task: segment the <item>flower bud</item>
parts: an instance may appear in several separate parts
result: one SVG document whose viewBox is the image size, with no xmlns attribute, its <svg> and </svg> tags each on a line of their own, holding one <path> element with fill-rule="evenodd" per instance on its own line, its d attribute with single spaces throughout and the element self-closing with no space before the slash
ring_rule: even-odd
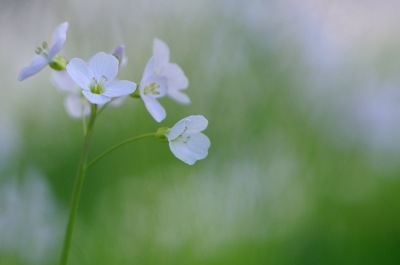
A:
<svg viewBox="0 0 400 265">
<path fill-rule="evenodd" d="M 125 46 L 124 45 L 120 45 L 116 47 L 110 54 L 114 56 L 118 59 L 119 63 L 119 68 L 123 68 L 126 64 L 127 63 L 127 59 L 124 54 L 125 50 Z"/>
</svg>

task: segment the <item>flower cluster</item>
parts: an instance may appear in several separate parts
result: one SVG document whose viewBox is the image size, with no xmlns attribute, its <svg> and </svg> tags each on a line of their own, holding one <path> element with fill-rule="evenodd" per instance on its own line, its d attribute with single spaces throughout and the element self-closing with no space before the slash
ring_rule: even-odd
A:
<svg viewBox="0 0 400 265">
<path fill-rule="evenodd" d="M 190 98 L 182 91 L 188 88 L 189 82 L 182 69 L 176 64 L 170 62 L 170 52 L 168 46 L 161 40 L 155 39 L 153 43 L 153 54 L 146 65 L 139 85 L 132 81 L 116 79 L 119 70 L 127 64 L 124 45 L 119 45 L 109 53 L 99 52 L 86 61 L 79 58 L 74 58 L 69 61 L 58 55 L 66 40 L 66 35 L 68 28 L 68 23 L 64 22 L 55 29 L 50 46 L 45 42 L 36 50 L 36 54 L 29 66 L 22 69 L 18 77 L 20 81 L 37 73 L 48 65 L 54 70 L 52 74 L 52 81 L 59 89 L 67 94 L 65 105 L 67 112 L 71 117 L 84 119 L 97 109 L 92 106 L 120 106 L 128 94 L 133 98 L 140 98 L 151 116 L 159 123 L 166 118 L 166 111 L 157 99 L 167 96 L 181 104 L 190 104 Z M 168 140 L 171 151 L 178 158 L 191 166 L 196 161 L 206 157 L 210 146 L 210 139 L 200 132 L 207 127 L 208 121 L 202 116 L 191 116 L 181 120 L 171 128 L 162 128 L 158 131 Z"/>
</svg>

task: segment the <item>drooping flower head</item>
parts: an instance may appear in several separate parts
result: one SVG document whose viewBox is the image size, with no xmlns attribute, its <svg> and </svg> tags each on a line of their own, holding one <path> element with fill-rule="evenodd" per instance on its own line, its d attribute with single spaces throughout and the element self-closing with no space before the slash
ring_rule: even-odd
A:
<svg viewBox="0 0 400 265">
<path fill-rule="evenodd" d="M 140 95 L 146 107 L 149 112 L 157 122 L 161 122 L 166 116 L 166 112 L 162 105 L 158 101 L 157 99 L 163 97 L 167 92 L 167 78 L 162 75 L 154 73 L 155 61 L 153 57 L 148 61 L 146 66 L 141 80 L 139 89 Z"/>
<path fill-rule="evenodd" d="M 167 87 L 168 85 L 167 95 L 179 103 L 184 104 L 188 104 L 191 102 L 188 96 L 180 90 L 185 90 L 188 86 L 188 79 L 185 75 L 183 71 L 177 64 L 169 62 L 169 56 L 170 52 L 168 46 L 161 40 L 155 39 L 153 43 L 153 56 L 155 60 L 155 66 L 154 71 L 155 73 L 163 75 L 167 77 Z"/>
<path fill-rule="evenodd" d="M 204 159 L 208 154 L 208 150 L 211 144 L 209 138 L 201 132 L 207 128 L 208 122 L 204 117 L 200 115 L 186 117 L 178 122 L 169 130 L 165 134 L 168 140 L 170 148 L 172 152 L 177 158 L 190 165 L 192 165 L 198 160 Z"/>
<path fill-rule="evenodd" d="M 44 68 L 48 63 L 53 69 L 60 70 L 65 69 L 66 60 L 56 55 L 59 53 L 66 40 L 66 32 L 68 28 L 68 22 L 64 22 L 55 29 L 53 33 L 52 40 L 50 46 L 45 42 L 43 42 L 42 47 L 38 47 L 36 51 L 37 55 L 33 59 L 30 65 L 22 69 L 17 80 L 21 81 L 35 74 Z"/>
<path fill-rule="evenodd" d="M 125 80 L 113 81 L 118 72 L 119 61 L 112 55 L 101 52 L 91 58 L 87 65 L 82 59 L 76 58 L 72 59 L 68 64 L 66 68 L 71 77 L 83 90 L 82 92 L 89 101 L 94 104 L 104 104 L 112 99 L 110 98 L 124 96 L 133 93 L 136 88 L 136 84 L 133 82 Z"/>
</svg>

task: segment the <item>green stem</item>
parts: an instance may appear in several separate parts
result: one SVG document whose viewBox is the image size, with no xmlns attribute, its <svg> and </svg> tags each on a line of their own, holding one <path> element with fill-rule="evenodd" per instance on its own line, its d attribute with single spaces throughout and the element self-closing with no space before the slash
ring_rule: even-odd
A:
<svg viewBox="0 0 400 265">
<path fill-rule="evenodd" d="M 112 99 L 103 105 L 99 110 L 97 114 L 98 117 L 103 111 L 115 98 L 114 98 Z"/>
<path fill-rule="evenodd" d="M 87 158 L 89 150 L 90 142 L 93 131 L 94 124 L 96 117 L 97 105 L 91 104 L 92 109 L 88 127 L 87 132 L 85 136 L 83 149 L 81 157 L 78 168 L 77 176 L 73 193 L 70 210 L 68 222 L 65 234 L 65 237 L 61 257 L 60 261 L 60 265 L 66 265 L 68 261 L 74 227 L 77 212 L 81 190 L 82 190 L 83 183 L 85 176 L 85 170 Z"/>
<path fill-rule="evenodd" d="M 86 123 L 86 119 L 85 114 L 84 116 L 85 110 L 86 99 L 85 97 L 82 101 L 82 105 L 81 108 L 82 108 L 81 112 L 82 118 L 82 122 L 83 134 L 86 135 L 87 133 Z"/>
<path fill-rule="evenodd" d="M 124 145 L 136 140 L 148 137 L 155 136 L 155 133 L 147 133 L 149 134 L 144 134 L 136 137 L 130 138 L 119 143 L 110 148 L 98 156 L 94 159 L 87 165 L 85 170 L 87 170 L 97 162 L 105 156 L 115 150 Z"/>
</svg>

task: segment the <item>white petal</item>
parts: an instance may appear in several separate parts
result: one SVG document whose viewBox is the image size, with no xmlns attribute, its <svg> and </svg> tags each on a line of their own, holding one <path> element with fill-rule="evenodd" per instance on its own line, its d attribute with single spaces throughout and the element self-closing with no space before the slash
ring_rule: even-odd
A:
<svg viewBox="0 0 400 265">
<path fill-rule="evenodd" d="M 66 70 L 62 71 L 53 71 L 51 78 L 51 79 L 56 86 L 58 88 L 62 91 L 64 92 L 77 94 L 81 91 L 79 90 L 78 86 L 70 76 Z"/>
<path fill-rule="evenodd" d="M 183 76 L 179 76 L 181 77 L 174 80 L 176 80 L 176 88 L 180 90 L 183 90 L 187 88 L 189 84 L 188 78 L 184 75 Z"/>
<path fill-rule="evenodd" d="M 211 144 L 209 138 L 202 133 L 198 133 L 190 136 L 190 138 L 186 138 L 180 137 L 173 141 L 169 141 L 169 145 L 171 150 L 175 156 L 189 165 L 193 165 L 197 160 L 204 159 L 208 154 L 208 150 Z"/>
<path fill-rule="evenodd" d="M 188 96 L 180 91 L 186 89 L 188 86 L 188 79 L 184 74 L 183 70 L 176 64 L 172 64 L 170 63 L 166 65 L 162 69 L 161 73 L 162 75 L 166 75 L 168 78 L 168 96 L 179 103 L 184 104 L 189 104 L 190 100 Z"/>
<path fill-rule="evenodd" d="M 168 83 L 169 87 L 173 85 L 174 89 L 178 89 L 182 90 L 187 88 L 188 86 L 188 80 L 183 71 L 178 65 L 173 63 L 169 63 L 162 68 L 161 74 L 166 75 L 168 78 Z"/>
<path fill-rule="evenodd" d="M 94 104 L 104 104 L 109 101 L 112 100 L 108 97 L 100 94 L 95 94 L 89 91 L 85 90 L 81 91 L 88 100 L 90 102 Z"/>
<path fill-rule="evenodd" d="M 186 104 L 186 105 L 191 103 L 189 96 L 184 93 L 183 93 L 179 90 L 172 90 L 168 89 L 168 96 L 177 102 L 181 104 Z"/>
<path fill-rule="evenodd" d="M 155 39 L 153 43 L 153 56 L 155 59 L 155 71 L 159 72 L 165 64 L 166 65 L 169 61 L 169 49 L 167 45 L 161 40 L 157 39 Z"/>
<path fill-rule="evenodd" d="M 125 80 L 122 80 L 118 81 L 114 81 L 108 84 L 104 87 L 104 91 L 102 94 L 108 97 L 118 97 L 128 95 L 134 92 L 136 88 L 136 84 L 133 82 Z"/>
<path fill-rule="evenodd" d="M 118 67 L 119 63 L 118 61 L 113 55 L 107 54 L 103 52 L 99 52 L 89 60 L 89 67 L 93 74 L 96 80 L 98 81 L 102 80 L 102 79 L 104 75 L 107 79 L 106 84 L 110 82 L 114 79 L 118 72 Z"/>
<path fill-rule="evenodd" d="M 144 83 L 148 77 L 154 74 L 154 66 L 155 62 L 154 57 L 151 57 L 146 65 L 145 69 L 143 73 L 142 78 L 140 85 L 141 87 L 143 82 L 144 85 Z"/>
<path fill-rule="evenodd" d="M 52 40 L 49 51 L 48 58 L 49 61 L 60 51 L 64 44 L 66 40 L 66 32 L 68 28 L 68 22 L 64 22 L 55 29 L 53 33 Z"/>
<path fill-rule="evenodd" d="M 186 126 L 186 122 L 189 121 L 186 117 L 175 124 L 171 129 L 168 135 L 168 141 L 174 140 L 175 139 L 182 134 L 185 130 Z"/>
<path fill-rule="evenodd" d="M 177 158 L 190 165 L 193 165 L 196 161 L 196 157 L 191 151 L 187 149 L 185 144 L 181 141 L 177 140 L 179 141 L 171 141 L 169 142 L 169 146 L 172 152 Z"/>
<path fill-rule="evenodd" d="M 147 109 L 152 116 L 157 122 L 161 122 L 166 116 L 166 112 L 162 105 L 156 100 L 156 99 L 145 96 L 142 96 L 142 100 L 143 100 Z"/>
<path fill-rule="evenodd" d="M 205 134 L 200 133 L 196 134 L 190 135 L 190 139 L 187 141 L 186 146 L 189 151 L 195 156 L 197 160 L 204 159 L 208 154 L 208 150 L 211 144 L 211 143 L 209 139 Z"/>
<path fill-rule="evenodd" d="M 51 44 L 50 46 L 52 46 L 65 36 L 68 29 L 68 22 L 65 22 L 56 27 L 56 28 L 53 32 Z"/>
<path fill-rule="evenodd" d="M 70 116 L 73 118 L 78 119 L 82 118 L 82 113 L 84 116 L 88 116 L 90 114 L 91 110 L 89 102 L 79 94 L 71 94 L 66 98 L 65 103 L 65 107 L 68 114 Z"/>
<path fill-rule="evenodd" d="M 126 57 L 124 57 L 121 61 L 119 65 L 119 69 L 121 69 L 125 67 L 128 61 L 128 58 Z"/>
<path fill-rule="evenodd" d="M 66 69 L 71 78 L 78 84 L 78 86 L 85 90 L 90 90 L 90 85 L 94 76 L 92 72 L 84 61 L 78 58 L 74 58 L 67 64 Z"/>
<path fill-rule="evenodd" d="M 201 115 L 198 115 L 194 116 L 190 116 L 186 118 L 186 131 L 181 135 L 189 135 L 198 133 L 206 129 L 206 128 L 208 124 L 208 120 Z"/>
<path fill-rule="evenodd" d="M 44 68 L 48 63 L 47 59 L 45 58 L 41 55 L 36 55 L 33 59 L 30 65 L 22 69 L 18 77 L 18 80 L 21 81 L 35 74 Z"/>
</svg>

